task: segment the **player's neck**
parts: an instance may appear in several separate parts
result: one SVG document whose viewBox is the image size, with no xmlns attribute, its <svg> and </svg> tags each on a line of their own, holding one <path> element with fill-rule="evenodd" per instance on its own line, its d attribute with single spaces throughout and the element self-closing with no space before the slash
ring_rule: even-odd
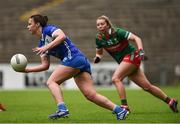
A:
<svg viewBox="0 0 180 124">
<path fill-rule="evenodd" d="M 36 33 L 36 36 L 41 38 L 42 31 L 42 27 L 39 27 L 39 28 Z"/>
</svg>

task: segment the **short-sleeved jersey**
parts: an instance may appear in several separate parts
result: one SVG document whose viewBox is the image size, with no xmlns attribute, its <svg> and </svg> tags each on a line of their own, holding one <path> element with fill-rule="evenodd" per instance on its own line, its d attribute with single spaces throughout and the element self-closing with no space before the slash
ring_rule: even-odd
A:
<svg viewBox="0 0 180 124">
<path fill-rule="evenodd" d="M 106 35 L 99 33 L 96 35 L 96 48 L 98 49 L 103 48 L 119 63 L 120 63 L 125 55 L 129 54 L 134 51 L 136 50 L 135 46 L 129 43 L 128 38 L 130 36 L 130 32 L 120 28 L 115 28 L 115 30 L 113 34 L 109 35 L 106 36 Z"/>
<path fill-rule="evenodd" d="M 60 44 L 49 50 L 48 50 L 46 54 L 49 55 L 51 55 L 60 59 L 63 61 L 67 61 L 65 60 L 70 59 L 75 55 L 82 55 L 84 56 L 82 52 L 76 47 L 68 37 L 66 37 L 64 41 Z M 53 35 L 52 37 L 53 32 L 59 29 L 60 29 L 60 28 L 53 25 L 48 25 L 44 27 L 43 26 L 42 33 L 42 37 L 40 41 L 39 42 L 38 48 L 39 47 L 41 47 L 48 44 L 49 43 L 53 41 Z"/>
</svg>

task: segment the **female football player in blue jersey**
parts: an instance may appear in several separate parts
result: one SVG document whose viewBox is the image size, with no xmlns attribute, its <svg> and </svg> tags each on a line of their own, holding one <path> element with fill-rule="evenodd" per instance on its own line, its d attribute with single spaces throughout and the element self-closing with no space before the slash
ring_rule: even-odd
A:
<svg viewBox="0 0 180 124">
<path fill-rule="evenodd" d="M 98 17 L 96 21 L 96 25 L 98 32 L 96 36 L 96 56 L 94 59 L 94 63 L 98 63 L 101 59 L 103 54 L 103 50 L 106 50 L 115 60 L 118 64 L 119 64 L 114 73 L 112 77 L 112 81 L 114 85 L 115 85 L 121 100 L 121 107 L 125 107 L 128 111 L 129 109 L 127 102 L 125 89 L 123 85 L 122 80 L 126 77 L 128 77 L 139 86 L 150 93 L 158 98 L 159 98 L 167 103 L 172 110 L 174 112 L 178 112 L 177 105 L 177 100 L 173 98 L 168 97 L 161 89 L 151 84 L 148 80 L 143 72 L 139 67 L 141 62 L 144 58 L 144 53 L 141 38 L 134 34 L 121 28 L 115 28 L 108 17 L 103 15 L 103 16 Z M 137 48 L 133 45 L 128 42 L 131 41 L 135 43 L 137 47 Z"/>
<path fill-rule="evenodd" d="M 93 81 L 91 75 L 91 71 L 90 64 L 88 60 L 85 56 L 72 42 L 59 27 L 52 25 L 47 24 L 48 19 L 47 16 L 43 16 L 39 14 L 36 14 L 31 16 L 28 21 L 28 25 L 27 27 L 30 33 L 37 36 L 40 39 L 38 47 L 31 49 L 38 55 L 40 55 L 41 63 L 40 65 L 32 67 L 28 67 L 23 71 L 27 73 L 32 72 L 37 72 L 44 71 L 48 69 L 50 65 L 50 55 L 51 55 L 60 59 L 59 63 L 47 81 L 47 85 L 49 89 L 57 104 L 57 112 L 53 113 L 54 114 L 49 115 L 49 118 L 54 119 L 65 117 L 67 117 L 69 114 L 67 107 L 64 102 L 62 92 L 59 86 L 61 84 L 66 80 L 73 77 L 78 87 L 83 94 L 89 101 L 93 102 L 98 105 L 112 111 L 116 114 L 118 120 L 122 120 L 125 119 L 125 118 L 128 113 L 128 111 L 121 107 L 116 105 L 108 99 L 102 95 L 98 94 L 93 86 Z"/>
</svg>

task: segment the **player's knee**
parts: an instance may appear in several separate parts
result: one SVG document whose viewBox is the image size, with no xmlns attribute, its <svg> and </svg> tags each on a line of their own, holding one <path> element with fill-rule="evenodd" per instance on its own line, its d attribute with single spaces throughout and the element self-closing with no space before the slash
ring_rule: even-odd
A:
<svg viewBox="0 0 180 124">
<path fill-rule="evenodd" d="M 46 84 L 47 88 L 48 87 L 50 86 L 50 82 L 47 81 Z"/>
<path fill-rule="evenodd" d="M 89 93 L 91 92 L 84 94 L 84 96 L 85 96 L 87 100 L 91 101 L 95 101 L 94 100 L 96 96 L 96 93 L 94 92 Z"/>
<path fill-rule="evenodd" d="M 46 82 L 46 86 L 49 87 L 51 86 L 52 82 L 53 81 L 49 80 Z"/>
<path fill-rule="evenodd" d="M 148 91 L 147 92 L 151 91 L 152 86 L 151 85 L 147 85 L 143 87 L 142 87 L 144 91 Z"/>
<path fill-rule="evenodd" d="M 112 83 L 115 84 L 120 82 L 121 80 L 122 79 L 116 76 L 113 76 L 112 79 Z"/>
</svg>

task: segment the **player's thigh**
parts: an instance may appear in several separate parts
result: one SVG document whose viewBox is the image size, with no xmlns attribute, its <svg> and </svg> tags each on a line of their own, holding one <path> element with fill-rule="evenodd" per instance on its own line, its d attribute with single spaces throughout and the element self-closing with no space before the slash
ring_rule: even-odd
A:
<svg viewBox="0 0 180 124">
<path fill-rule="evenodd" d="M 62 65 L 58 65 L 50 76 L 48 80 L 48 82 L 52 82 L 51 81 L 55 82 L 59 84 L 65 81 L 65 80 L 69 79 L 79 73 L 80 71 L 81 70 L 70 67 Z"/>
<path fill-rule="evenodd" d="M 137 71 L 137 67 L 131 63 L 125 62 L 122 61 L 119 65 L 115 71 L 113 75 L 113 77 L 117 77 L 121 79 L 122 79 L 127 76 L 128 76 L 134 72 L 136 69 Z"/>
<path fill-rule="evenodd" d="M 143 71 L 139 68 L 136 72 L 129 76 L 129 77 L 132 81 L 138 85 L 143 88 L 149 87 L 150 85 L 150 83 L 146 77 Z"/>
<path fill-rule="evenodd" d="M 93 80 L 91 76 L 88 72 L 83 72 L 79 74 L 78 74 L 74 79 L 78 87 L 85 96 L 87 93 L 92 93 L 96 92 L 94 87 L 93 84 Z"/>
</svg>

